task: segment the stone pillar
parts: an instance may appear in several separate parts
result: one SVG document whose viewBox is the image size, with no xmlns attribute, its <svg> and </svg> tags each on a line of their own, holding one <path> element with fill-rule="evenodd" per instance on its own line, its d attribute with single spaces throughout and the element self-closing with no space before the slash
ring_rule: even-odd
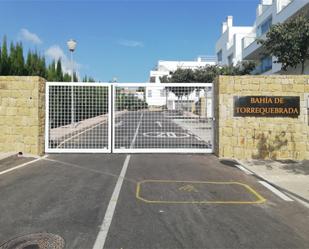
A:
<svg viewBox="0 0 309 249">
<path fill-rule="evenodd" d="M 215 131 L 214 150 L 215 154 L 222 158 L 249 159 L 285 159 L 300 160 L 309 159 L 309 123 L 308 119 L 309 113 L 308 109 L 309 79 L 308 75 L 274 75 L 270 76 L 219 76 L 214 84 L 215 122 Z M 234 104 L 233 100 L 234 96 L 298 96 L 300 99 L 300 115 L 294 118 L 288 117 L 260 117 L 256 116 L 250 117 L 234 117 Z"/>
<path fill-rule="evenodd" d="M 36 155 L 40 155 L 44 154 L 45 113 L 45 79 L 38 77 L 26 77 L 4 76 L 0 76 L 0 152 L 21 152 Z"/>
</svg>

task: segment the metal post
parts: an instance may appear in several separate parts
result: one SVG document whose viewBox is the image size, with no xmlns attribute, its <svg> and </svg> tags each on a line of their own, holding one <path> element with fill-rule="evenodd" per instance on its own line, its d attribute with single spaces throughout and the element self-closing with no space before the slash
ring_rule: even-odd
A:
<svg viewBox="0 0 309 249">
<path fill-rule="evenodd" d="M 74 87 L 72 84 L 71 89 L 71 125 L 73 126 L 75 125 L 74 108 Z M 73 84 L 74 80 L 74 73 L 73 56 L 73 51 L 71 51 L 71 71 L 72 69 L 71 81 Z"/>
</svg>

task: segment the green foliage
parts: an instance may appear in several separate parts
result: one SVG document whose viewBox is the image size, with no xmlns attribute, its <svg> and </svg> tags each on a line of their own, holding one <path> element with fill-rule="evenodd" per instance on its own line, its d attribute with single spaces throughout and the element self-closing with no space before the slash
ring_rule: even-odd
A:
<svg viewBox="0 0 309 249">
<path fill-rule="evenodd" d="M 282 63 L 282 68 L 285 72 L 290 67 L 295 68 L 301 63 L 301 73 L 304 73 L 305 62 L 309 59 L 309 17 L 301 15 L 289 21 L 284 23 L 280 23 L 272 26 L 270 30 L 266 35 L 266 40 L 259 39 L 257 42 L 261 44 L 265 51 L 264 55 L 270 55 L 275 57 L 278 59 L 274 63 Z"/>
<path fill-rule="evenodd" d="M 95 82 L 95 79 L 91 77 L 88 77 L 86 74 L 85 76 L 82 80 L 82 82 Z"/>
<path fill-rule="evenodd" d="M 216 66 L 218 65 L 212 66 L 201 67 L 195 70 L 189 69 L 178 69 L 172 73 L 168 76 L 161 77 L 160 79 L 162 83 L 207 83 L 214 82 L 215 78 L 220 75 L 244 75 L 249 74 L 253 71 L 256 66 L 254 62 L 250 61 L 245 61 L 235 66 Z"/>
<path fill-rule="evenodd" d="M 127 110 L 134 111 L 147 108 L 148 106 L 148 104 L 144 101 L 140 99 L 132 94 L 122 93 L 117 91 L 116 100 L 116 106 L 117 110 Z"/>
<path fill-rule="evenodd" d="M 29 51 L 28 54 L 26 63 L 25 68 L 26 66 L 26 73 L 23 75 L 34 76 L 40 76 L 46 78 L 46 71 L 45 58 L 39 55 L 36 51 L 34 52 Z"/>
<path fill-rule="evenodd" d="M 4 36 L 2 45 L 1 54 L 1 70 L 0 74 L 3 75 L 9 75 L 10 68 L 9 67 L 9 60 L 7 46 L 7 41 L 6 36 Z"/>
<path fill-rule="evenodd" d="M 56 81 L 61 82 L 63 81 L 63 75 L 61 61 L 62 60 L 58 59 L 56 67 Z"/>
<path fill-rule="evenodd" d="M 50 65 L 46 65 L 45 57 L 40 55 L 37 51 L 28 51 L 27 55 L 25 60 L 24 54 L 23 47 L 21 42 L 15 44 L 11 41 L 9 50 L 8 52 L 7 39 L 5 35 L 3 38 L 2 44 L 0 44 L 0 75 L 4 75 L 33 76 L 39 76 L 47 79 L 48 81 L 69 82 L 71 81 L 71 77 L 68 73 L 64 73 L 62 69 L 62 63 L 60 59 L 57 62 L 53 61 Z M 75 72 L 73 76 L 75 82 L 79 81 Z M 87 82 L 96 82 L 93 78 L 89 77 Z"/>
<path fill-rule="evenodd" d="M 65 73 L 63 77 L 63 81 L 66 82 L 70 82 L 71 80 L 71 75 L 67 73 Z"/>
<path fill-rule="evenodd" d="M 235 66 L 211 66 L 201 67 L 195 70 L 189 69 L 178 69 L 170 74 L 169 76 L 164 76 L 160 78 L 162 83 L 209 83 L 214 82 L 215 78 L 220 75 L 245 75 L 249 74 L 254 70 L 256 65 L 255 62 L 249 61 L 245 61 Z M 183 87 L 167 87 L 166 89 L 172 92 L 179 98 L 185 96 L 187 96 L 195 89 Z M 199 90 L 199 88 L 196 89 Z"/>
</svg>

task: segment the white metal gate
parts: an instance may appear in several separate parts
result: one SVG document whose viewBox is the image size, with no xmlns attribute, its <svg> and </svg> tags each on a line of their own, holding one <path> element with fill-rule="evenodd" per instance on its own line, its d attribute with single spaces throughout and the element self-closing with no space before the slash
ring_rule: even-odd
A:
<svg viewBox="0 0 309 249">
<path fill-rule="evenodd" d="M 46 90 L 46 152 L 71 152 L 108 153 L 112 152 L 121 153 L 211 153 L 213 149 L 213 96 L 211 83 L 180 83 L 158 84 L 145 83 L 141 84 L 123 83 L 60 83 L 48 82 Z"/>
</svg>

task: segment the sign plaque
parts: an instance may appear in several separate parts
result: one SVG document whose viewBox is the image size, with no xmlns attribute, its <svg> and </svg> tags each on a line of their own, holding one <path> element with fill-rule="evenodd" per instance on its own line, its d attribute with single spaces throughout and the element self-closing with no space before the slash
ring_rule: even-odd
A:
<svg viewBox="0 0 309 249">
<path fill-rule="evenodd" d="M 234 117 L 286 117 L 297 118 L 300 114 L 300 96 L 234 96 Z"/>
</svg>

